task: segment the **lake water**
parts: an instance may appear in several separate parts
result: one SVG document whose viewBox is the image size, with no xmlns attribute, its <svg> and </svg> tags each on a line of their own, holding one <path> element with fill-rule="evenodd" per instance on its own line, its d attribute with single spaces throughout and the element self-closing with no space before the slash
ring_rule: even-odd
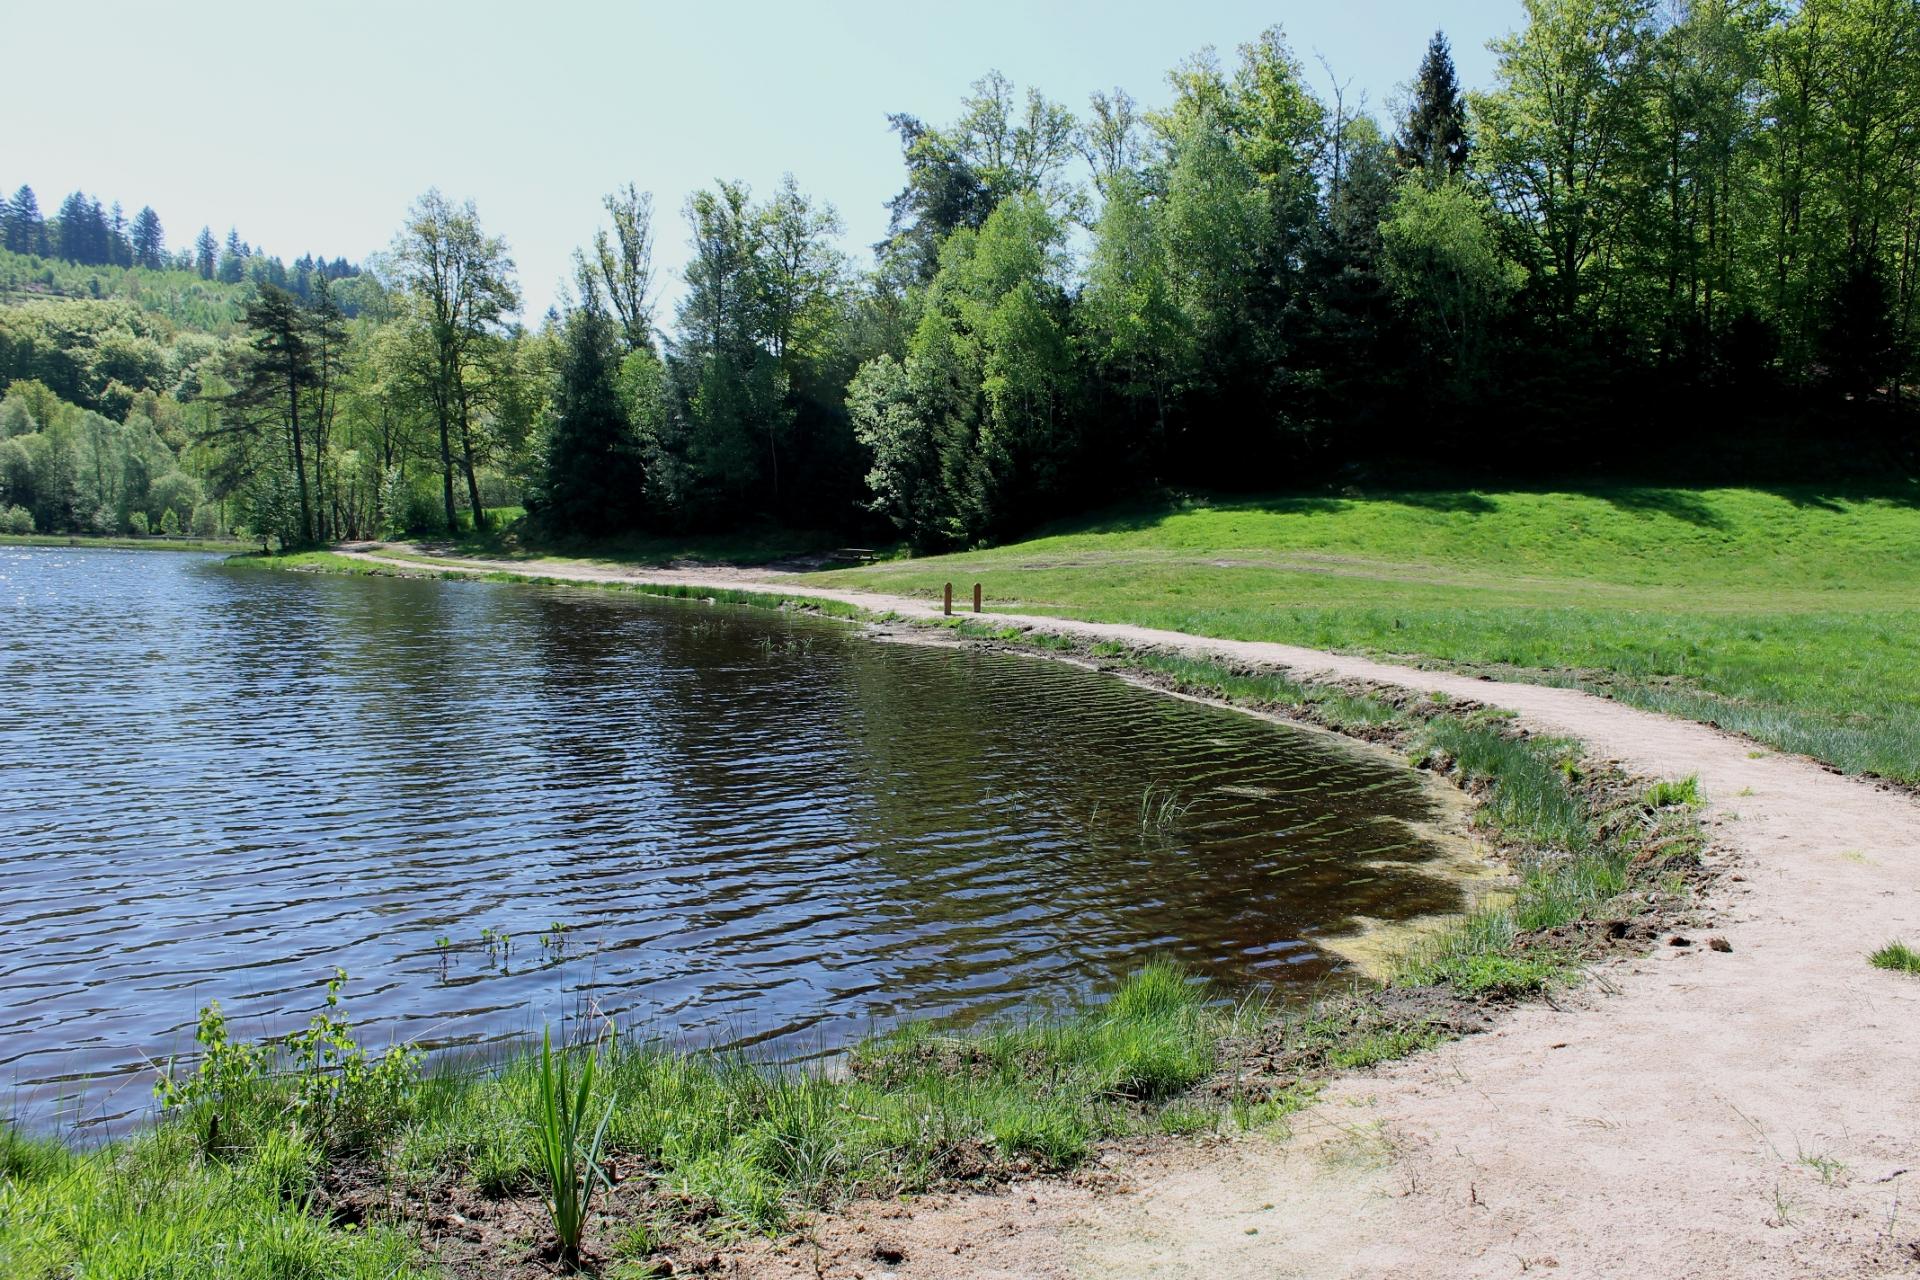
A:
<svg viewBox="0 0 1920 1280">
<path fill-rule="evenodd" d="M 336 964 L 352 974 L 343 1003 L 365 1038 L 457 1046 L 513 1036 L 590 1007 L 682 1043 L 735 1045 L 785 1057 L 821 1052 L 907 1014 L 966 1020 L 1087 996 L 1154 955 L 1172 955 L 1237 987 L 1305 988 L 1340 965 L 1320 943 L 1357 925 L 1458 908 L 1461 890 L 1434 866 L 1436 805 L 1413 773 L 1320 735 L 1142 691 L 1114 677 L 1021 656 L 883 643 L 839 622 L 584 589 L 267 573 L 188 554 L 0 547 L 0 1082 L 30 1124 L 94 1124 L 147 1110 L 152 1062 L 189 1048 L 197 1008 L 217 997 L 241 1033 L 277 1033 L 305 1023 Z"/>
</svg>

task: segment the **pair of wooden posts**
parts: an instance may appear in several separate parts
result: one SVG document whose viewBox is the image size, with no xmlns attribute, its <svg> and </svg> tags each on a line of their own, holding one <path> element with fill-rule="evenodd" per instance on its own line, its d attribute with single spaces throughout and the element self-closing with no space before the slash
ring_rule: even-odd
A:
<svg viewBox="0 0 1920 1280">
<path fill-rule="evenodd" d="M 943 614 L 950 617 L 953 613 L 953 604 L 954 588 L 952 582 L 947 582 L 944 587 L 943 604 Z M 982 585 L 976 582 L 972 589 L 972 609 L 976 614 L 982 612 Z"/>
</svg>

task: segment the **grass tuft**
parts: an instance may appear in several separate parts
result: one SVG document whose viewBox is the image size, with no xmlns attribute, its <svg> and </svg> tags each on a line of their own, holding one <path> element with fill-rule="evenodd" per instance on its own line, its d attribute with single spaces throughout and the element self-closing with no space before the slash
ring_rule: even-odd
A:
<svg viewBox="0 0 1920 1280">
<path fill-rule="evenodd" d="M 1869 954 L 1869 961 L 1875 968 L 1920 975 L 1920 952 L 1899 941 L 1893 941 Z"/>
</svg>

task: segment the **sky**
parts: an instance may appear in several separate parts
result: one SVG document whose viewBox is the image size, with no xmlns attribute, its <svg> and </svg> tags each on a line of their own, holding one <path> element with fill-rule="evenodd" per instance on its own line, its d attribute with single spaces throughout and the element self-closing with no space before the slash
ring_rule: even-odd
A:
<svg viewBox="0 0 1920 1280">
<path fill-rule="evenodd" d="M 974 0 L 937 6 L 871 0 L 685 4 L 386 0 L 319 4 L 195 3 L 21 6 L 7 21 L 11 57 L 6 74 L 9 124 L 0 133 L 0 190 L 31 183 L 47 213 L 72 189 L 158 211 L 175 250 L 207 224 L 290 261 L 305 251 L 358 261 L 388 245 L 410 202 L 430 186 L 477 204 L 484 227 L 510 244 L 532 322 L 556 299 L 572 253 L 602 222 L 601 195 L 630 181 L 655 195 L 657 256 L 669 304 L 688 251 L 682 209 L 688 193 L 726 177 L 768 192 L 785 172 L 842 214 L 847 251 L 860 254 L 885 234 L 885 201 L 902 185 L 899 149 L 885 116 L 904 111 L 936 124 L 952 120 L 970 83 L 991 67 L 1078 110 L 1095 89 L 1124 88 L 1148 108 L 1166 102 L 1165 72 L 1206 45 L 1230 52 L 1270 25 L 1281 25 L 1324 100 L 1334 74 L 1381 117 L 1412 76 L 1434 28 L 1447 31 L 1464 84 L 1485 87 L 1493 66 L 1485 43 L 1519 24 L 1521 0 L 1282 0 L 1262 5 L 1235 0 Z"/>
</svg>

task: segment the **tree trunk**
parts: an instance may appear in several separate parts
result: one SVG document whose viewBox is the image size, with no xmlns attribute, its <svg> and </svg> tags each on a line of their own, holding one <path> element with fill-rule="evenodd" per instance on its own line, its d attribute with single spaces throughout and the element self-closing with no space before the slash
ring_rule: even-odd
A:
<svg viewBox="0 0 1920 1280">
<path fill-rule="evenodd" d="M 486 516 L 477 482 L 471 434 L 467 399 L 463 388 L 460 398 L 460 420 L 463 466 L 468 488 L 476 532 L 486 530 Z"/>
<path fill-rule="evenodd" d="M 298 407 L 298 389 L 293 370 L 289 366 L 288 381 L 291 436 L 298 487 L 301 517 L 301 532 L 303 541 L 310 544 L 313 540 L 313 526 Z"/>
<path fill-rule="evenodd" d="M 453 463 L 451 449 L 449 414 L 444 409 L 438 414 L 443 486 L 444 509 L 447 530 L 450 535 L 457 532 L 457 518 L 453 482 Z"/>
</svg>

